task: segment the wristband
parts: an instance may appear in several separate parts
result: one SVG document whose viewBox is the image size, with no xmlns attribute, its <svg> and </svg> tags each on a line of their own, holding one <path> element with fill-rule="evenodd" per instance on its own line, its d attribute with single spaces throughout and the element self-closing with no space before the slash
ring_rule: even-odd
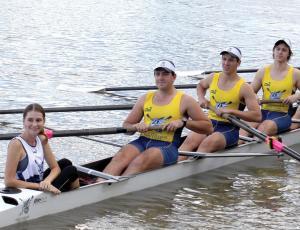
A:
<svg viewBox="0 0 300 230">
<path fill-rule="evenodd" d="M 53 137 L 53 131 L 48 129 L 46 129 L 45 128 L 44 133 L 47 137 L 49 139 Z"/>
</svg>

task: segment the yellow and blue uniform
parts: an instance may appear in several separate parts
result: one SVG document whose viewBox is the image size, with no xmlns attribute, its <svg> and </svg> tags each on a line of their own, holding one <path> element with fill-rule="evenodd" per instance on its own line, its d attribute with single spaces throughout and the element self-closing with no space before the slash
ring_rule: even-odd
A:
<svg viewBox="0 0 300 230">
<path fill-rule="evenodd" d="M 267 100 L 271 100 L 284 99 L 293 94 L 293 68 L 294 67 L 290 66 L 287 73 L 282 80 L 274 80 L 271 75 L 271 69 L 269 65 L 265 69 L 264 75 L 262 81 L 263 99 Z M 267 120 L 272 120 L 276 123 L 277 127 L 277 132 L 279 133 L 288 130 L 291 124 L 291 117 L 289 113 L 289 106 L 285 104 L 281 103 L 272 103 L 268 104 L 263 104 L 261 109 L 262 113 L 262 121 Z"/>
<path fill-rule="evenodd" d="M 210 102 L 211 106 L 217 109 L 225 108 L 228 109 L 239 109 L 240 103 L 240 95 L 239 97 L 241 86 L 245 83 L 244 79 L 240 78 L 232 88 L 228 90 L 223 90 L 218 87 L 218 82 L 220 77 L 220 73 L 215 73 L 209 88 L 210 96 Z M 232 146 L 237 144 L 239 137 L 239 128 L 233 125 L 227 120 L 219 116 L 214 112 L 210 110 L 208 116 L 211 120 L 214 128 L 214 132 L 219 132 L 223 134 L 226 140 L 226 147 Z"/>
<path fill-rule="evenodd" d="M 164 165 L 169 165 L 177 162 L 178 154 L 178 148 L 180 144 L 180 139 L 182 131 L 182 127 L 174 132 L 161 131 L 153 130 L 142 133 L 138 139 L 129 143 L 136 147 L 142 152 L 151 147 L 155 147 L 160 148 L 164 158 Z M 183 118 L 183 116 L 180 112 L 180 106 L 183 93 L 184 92 L 178 91 L 169 104 L 165 105 L 157 105 L 153 103 L 153 101 L 156 91 L 149 91 L 146 96 L 143 108 L 144 112 L 144 121 L 147 125 L 154 126 L 159 126 L 167 124 L 174 120 L 178 120 Z"/>
</svg>

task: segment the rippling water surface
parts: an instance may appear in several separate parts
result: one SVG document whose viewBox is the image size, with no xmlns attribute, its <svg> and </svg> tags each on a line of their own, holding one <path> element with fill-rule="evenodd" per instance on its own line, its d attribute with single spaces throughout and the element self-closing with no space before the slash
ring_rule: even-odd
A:
<svg viewBox="0 0 300 230">
<path fill-rule="evenodd" d="M 178 70 L 184 71 L 201 70 L 212 70 L 220 68 L 220 50 L 233 44 L 242 50 L 243 56 L 241 68 L 258 68 L 272 61 L 272 46 L 278 38 L 287 37 L 292 40 L 294 56 L 291 61 L 292 65 L 299 66 L 300 60 L 299 12 L 300 1 L 265 0 L 261 1 L 238 0 L 234 1 L 225 0 L 207 1 L 198 0 L 164 1 L 153 0 L 137 1 L 119 0 L 115 1 L 77 0 L 12 0 L 2 2 L 0 9 L 0 87 L 2 98 L 0 102 L 0 109 L 23 108 L 29 103 L 38 102 L 46 107 L 67 106 L 124 104 L 133 103 L 142 91 L 118 92 L 111 94 L 97 94 L 88 92 L 106 87 L 119 86 L 153 85 L 152 68 L 158 59 L 167 58 L 174 60 Z M 102 228 L 159 229 L 299 229 L 300 200 L 299 193 L 299 166 L 294 162 L 278 162 L 272 166 L 238 165 L 228 167 L 147 190 L 116 198 L 61 214 L 44 218 L 14 227 L 14 229 L 96 229 Z M 120 126 L 128 111 L 104 112 L 52 113 L 47 114 L 47 126 L 56 129 L 73 129 Z M 78 138 L 73 137 L 50 140 L 57 157 L 65 156 L 79 164 L 112 155 L 117 148 Z M 20 114 L 0 116 L 1 133 L 20 131 L 22 127 L 22 118 Z M 0 177 L 3 178 L 7 141 L 0 141 Z M 120 136 L 102 136 L 97 139 L 113 141 L 120 144 L 128 142 L 132 137 Z M 177 84 L 198 82 L 192 78 L 185 76 L 178 76 Z M 253 75 L 245 74 L 246 79 L 251 80 Z M 195 90 L 185 90 L 194 96 Z"/>
</svg>

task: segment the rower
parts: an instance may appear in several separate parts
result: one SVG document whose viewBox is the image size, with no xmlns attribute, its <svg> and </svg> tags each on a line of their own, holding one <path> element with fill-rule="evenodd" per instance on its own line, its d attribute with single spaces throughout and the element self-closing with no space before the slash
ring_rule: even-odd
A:
<svg viewBox="0 0 300 230">
<path fill-rule="evenodd" d="M 168 60 L 161 60 L 156 65 L 154 69 L 154 76 L 156 85 L 158 90 L 149 92 L 138 99 L 132 110 L 124 121 L 123 126 L 126 130 L 134 128 L 141 133 L 139 138 L 122 147 L 119 151 L 113 158 L 103 172 L 117 176 L 121 175 L 123 176 L 130 175 L 149 170 L 158 168 L 176 163 L 178 156 L 178 148 L 180 144 L 180 138 L 182 130 L 185 127 L 199 133 L 206 135 L 212 133 L 212 127 L 211 123 L 197 103 L 195 99 L 182 92 L 177 90 L 174 86 L 174 82 L 176 78 L 175 70 L 175 66 L 173 62 Z M 163 130 L 148 130 L 154 126 L 161 126 Z"/>
<path fill-rule="evenodd" d="M 261 118 L 259 107 L 255 94 L 249 84 L 244 81 L 237 73 L 237 69 L 241 62 L 242 53 L 237 47 L 229 47 L 228 49 L 224 50 L 219 54 L 222 55 L 222 67 L 223 71 L 219 73 L 213 73 L 209 75 L 204 79 L 200 81 L 197 87 L 197 93 L 200 106 L 207 108 L 209 105 L 216 109 L 216 111 L 210 111 L 208 116 L 211 120 L 214 127 L 214 132 L 208 136 L 194 132 L 189 133 L 186 139 L 181 146 L 180 150 L 184 151 L 213 152 L 237 145 L 239 137 L 239 128 L 230 123 L 228 120 L 222 117 L 223 113 L 231 114 L 244 120 L 258 122 Z M 239 105 L 243 100 L 248 110 L 244 111 L 239 110 Z M 205 97 L 207 90 L 209 90 L 210 96 L 210 102 Z M 187 156 L 181 156 L 179 160 L 185 160 Z"/>
<path fill-rule="evenodd" d="M 274 44 L 273 51 L 273 64 L 264 67 L 258 70 L 253 81 L 252 81 L 251 85 L 256 94 L 261 88 L 263 91 L 263 99 L 271 101 L 280 100 L 282 101 L 278 103 L 272 103 L 262 104 L 261 110 L 262 118 L 262 123 L 250 123 L 251 126 L 269 135 L 275 135 L 283 132 L 289 130 L 291 123 L 291 111 L 289 105 L 300 99 L 300 93 L 293 93 L 300 88 L 300 70 L 292 67 L 288 62 L 293 54 L 291 48 L 293 48 L 289 39 L 280 39 Z M 245 136 L 250 135 L 246 132 L 241 130 L 241 135 Z"/>
</svg>

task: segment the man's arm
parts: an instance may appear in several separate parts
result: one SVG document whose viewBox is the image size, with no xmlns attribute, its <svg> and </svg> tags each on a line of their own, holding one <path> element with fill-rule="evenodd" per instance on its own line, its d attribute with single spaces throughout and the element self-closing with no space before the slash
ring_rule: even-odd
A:
<svg viewBox="0 0 300 230">
<path fill-rule="evenodd" d="M 240 118 L 246 121 L 253 122 L 260 122 L 262 118 L 261 114 L 260 107 L 257 100 L 256 95 L 251 87 L 248 83 L 244 83 L 241 88 L 240 91 L 240 95 L 241 99 L 245 99 L 244 100 L 248 110 L 244 111 L 229 109 L 224 109 L 223 113 L 224 112 L 231 114 Z"/>
<path fill-rule="evenodd" d="M 206 92 L 210 85 L 214 74 L 210 74 L 205 78 L 200 81 L 197 85 L 197 94 L 199 103 L 201 107 L 206 108 L 208 107 L 209 103 L 209 101 L 205 98 Z"/>
<path fill-rule="evenodd" d="M 204 113 L 199 105 L 195 99 L 190 96 L 185 94 L 182 99 L 181 105 L 183 109 L 183 114 L 187 114 L 190 119 L 187 120 L 186 124 L 186 128 L 187 128 L 195 132 L 202 134 L 211 134 L 213 131 L 213 127 L 211 122 L 208 118 Z"/>
<path fill-rule="evenodd" d="M 297 89 L 300 90 L 300 70 L 295 68 L 294 67 L 293 79 L 294 87 L 297 91 Z M 289 96 L 285 99 L 284 98 L 283 103 L 288 104 L 294 103 L 295 102 L 299 100 L 300 100 L 300 93 L 298 92 L 296 92 L 296 93 Z"/>
<path fill-rule="evenodd" d="M 256 72 L 255 77 L 251 83 L 251 87 L 252 87 L 255 93 L 256 93 L 261 89 L 262 85 L 262 80 L 265 72 L 265 68 L 262 68 L 260 69 Z"/>
<path fill-rule="evenodd" d="M 128 129 L 136 128 L 138 132 L 144 132 L 148 130 L 148 126 L 143 122 L 141 122 L 142 119 L 144 114 L 143 109 L 144 103 L 146 96 L 147 95 L 143 95 L 143 96 L 139 98 L 123 123 L 123 128 Z M 134 133 L 129 133 L 132 134 Z"/>
</svg>

